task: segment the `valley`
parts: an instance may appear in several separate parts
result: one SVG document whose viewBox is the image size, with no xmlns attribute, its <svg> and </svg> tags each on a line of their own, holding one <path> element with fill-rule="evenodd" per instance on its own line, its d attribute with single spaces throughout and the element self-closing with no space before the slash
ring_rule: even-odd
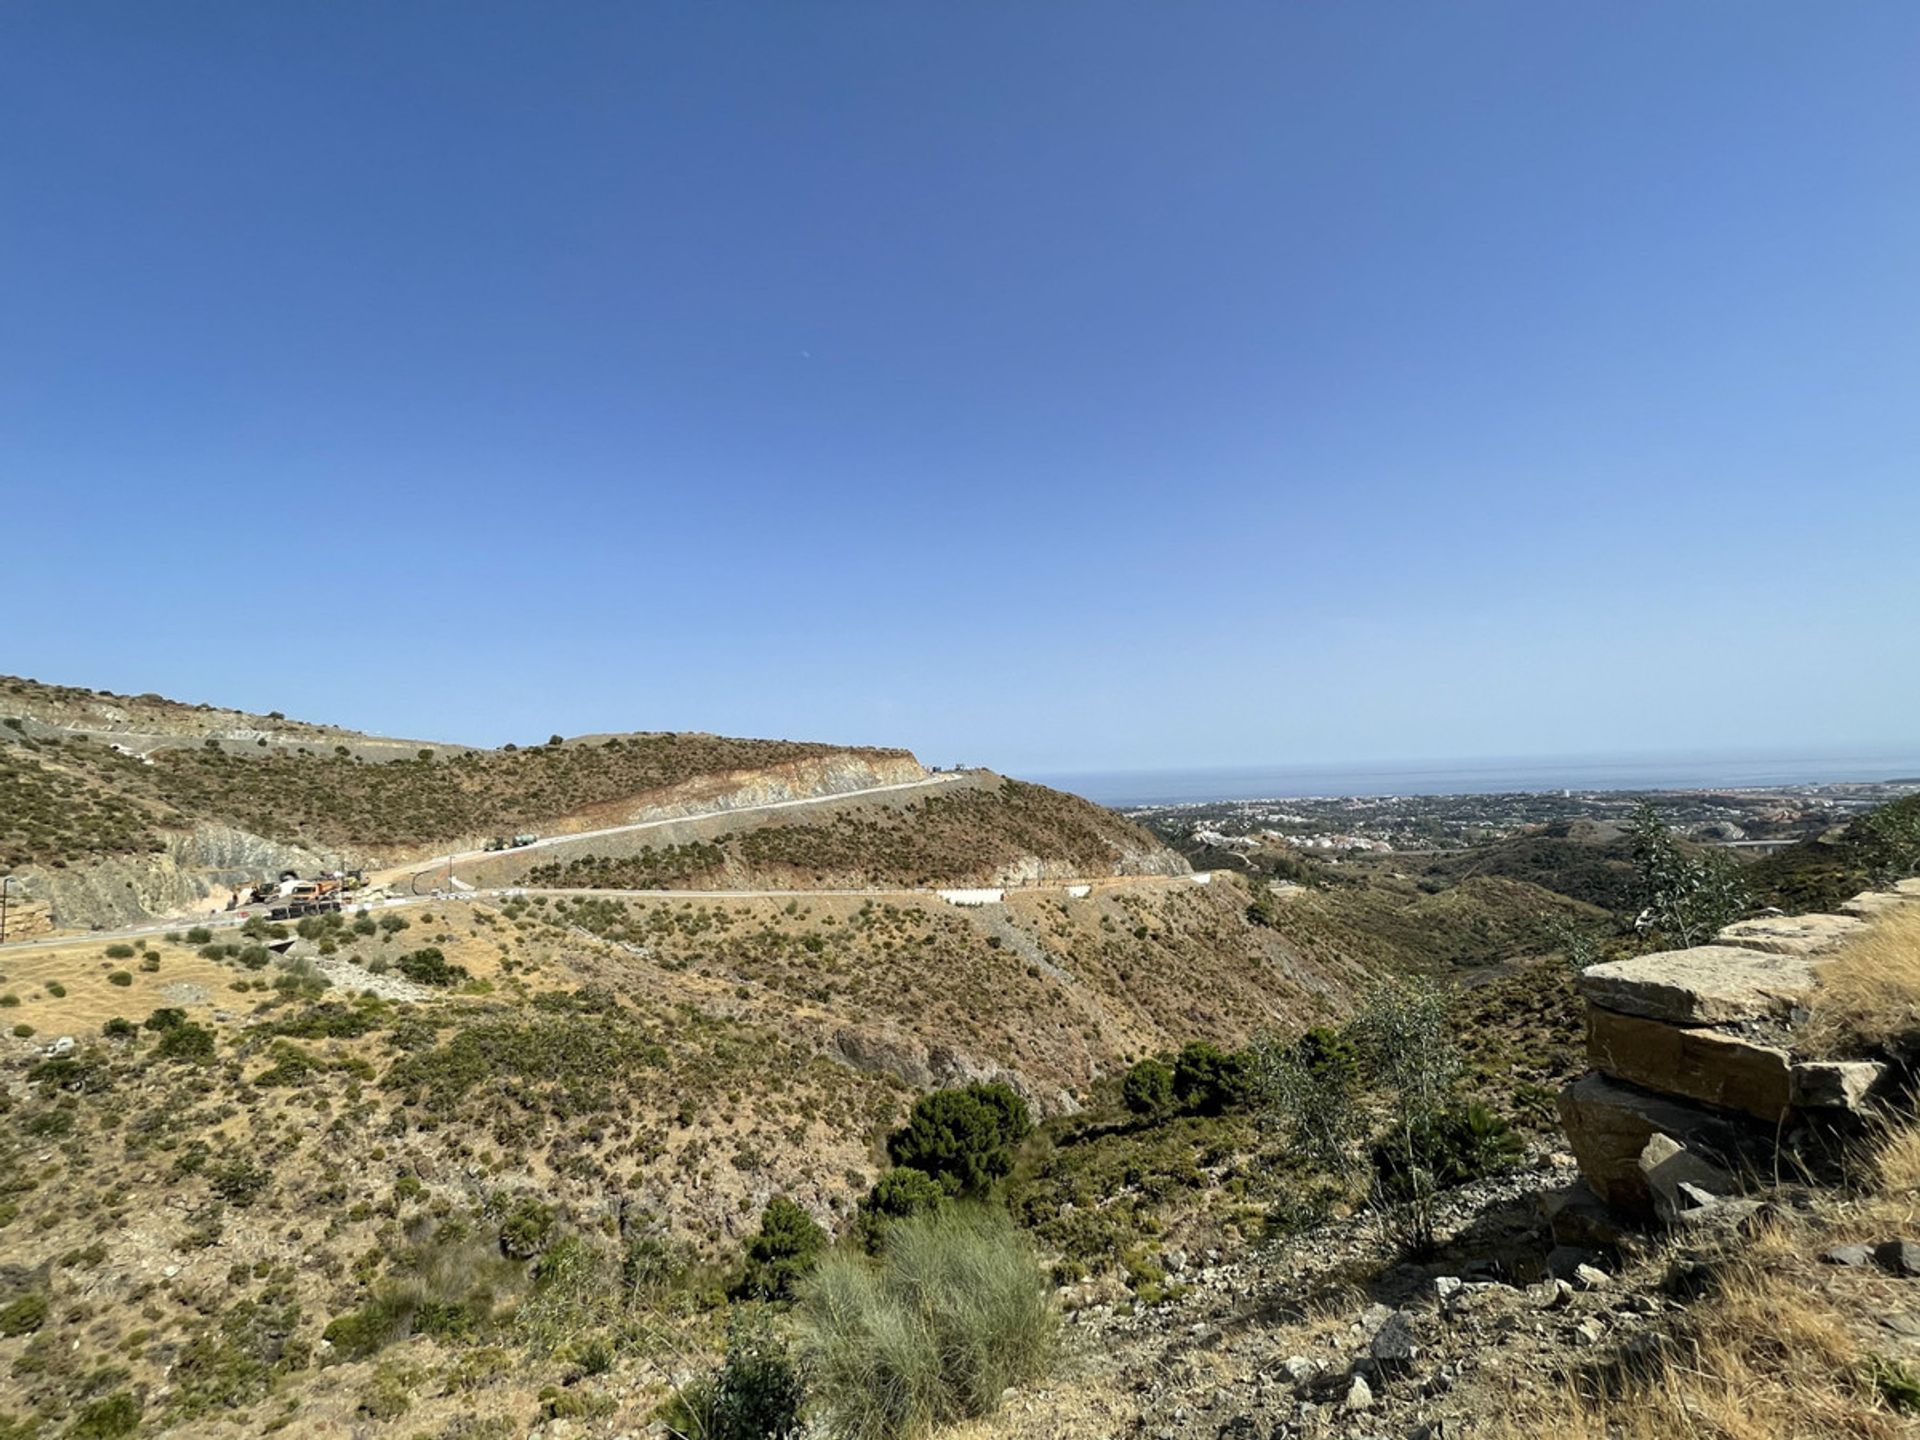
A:
<svg viewBox="0 0 1920 1440">
<path fill-rule="evenodd" d="M 1803 796 L 1779 855 L 1741 854 L 1719 912 L 1648 886 L 1649 861 L 1707 877 L 1723 862 L 1682 800 L 1671 824 L 1614 796 L 1582 812 L 1501 801 L 1511 821 L 1418 853 L 1304 848 L 1280 837 L 1271 803 L 1123 815 L 986 771 L 925 772 L 907 753 L 701 737 L 611 736 L 504 753 L 411 745 L 252 717 L 15 685 L 33 713 L 0 732 L 15 843 L 31 851 L 8 890 L 33 929 L 1 945 L 0 1360 L 14 1387 L 0 1435 L 638 1435 L 737 1440 L 711 1412 L 748 1345 L 801 1344 L 829 1274 L 886 1261 L 895 1227 L 989 1224 L 970 1244 L 1022 1255 L 1044 1329 L 1063 1322 L 1068 1371 L 1036 1389 L 1022 1349 L 1007 1349 L 1011 1404 L 955 1433 L 1012 1436 L 1186 1433 L 1210 1406 L 1220 1435 L 1364 1434 L 1354 1381 L 1409 1422 L 1444 1411 L 1455 1428 L 1564 1373 L 1561 1331 L 1486 1372 L 1436 1338 L 1462 1394 L 1435 1408 L 1396 1380 L 1403 1362 L 1347 1363 L 1346 1312 L 1370 1346 L 1386 1310 L 1423 1329 L 1426 1290 L 1462 1274 L 1504 1326 L 1573 1261 L 1632 1269 L 1640 1242 L 1573 1239 L 1538 1204 L 1578 1179 L 1555 1100 L 1587 1070 L 1582 970 L 1626 963 L 1793 892 L 1851 894 L 1912 855 L 1915 800 L 1842 792 Z M 1438 1188 L 1413 1191 L 1382 1143 L 1415 1065 L 1432 1067 L 1435 1098 L 1416 1132 Z M 365 867 L 298 916 L 229 895 L 290 868 L 336 873 Z M 1353 829 L 1424 824 L 1370 801 Z M 164 855 L 172 886 L 128 883 Z M 1742 796 L 1748 826 L 1780 797 Z"/>
</svg>

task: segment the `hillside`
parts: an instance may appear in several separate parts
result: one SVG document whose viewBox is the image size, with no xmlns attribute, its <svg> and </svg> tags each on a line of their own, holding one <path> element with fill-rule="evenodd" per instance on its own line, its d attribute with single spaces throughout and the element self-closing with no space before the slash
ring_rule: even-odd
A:
<svg viewBox="0 0 1920 1440">
<path fill-rule="evenodd" d="M 14 869 L 21 892 L 50 906 L 57 925 L 120 926 L 148 916 L 203 915 L 233 887 L 289 869 L 400 867 L 451 851 L 478 850 L 501 836 L 591 834 L 594 843 L 530 851 L 520 859 L 541 865 L 541 882 L 626 888 L 679 884 L 698 887 L 925 886 L 1184 871 L 1185 865 L 1131 823 L 1076 797 L 982 773 L 931 775 L 906 750 L 659 732 L 589 737 L 494 750 L 393 741 L 261 715 L 10 681 L 1 684 L 0 756 L 0 863 Z M 474 867 L 496 883 L 522 881 L 528 865 L 503 860 Z M 655 827 L 645 836 L 604 834 L 638 825 Z M 660 831 L 667 821 L 687 821 L 685 836 Z"/>
<path fill-rule="evenodd" d="M 0 1419 L 67 1416 L 124 1394 L 150 1434 L 250 1436 L 297 1412 L 310 1433 L 506 1435 L 550 1414 L 616 1414 L 637 1431 L 687 1358 L 712 1345 L 717 1302 L 770 1196 L 787 1195 L 829 1228 L 845 1228 L 883 1165 L 882 1142 L 921 1089 L 987 1077 L 1009 1081 L 1042 1114 L 1068 1114 L 1138 1057 L 1202 1038 L 1233 1046 L 1268 1026 L 1290 1031 L 1344 1012 L 1365 970 L 1317 963 L 1274 930 L 1249 925 L 1244 885 L 1176 877 L 1013 896 L 1003 907 L 957 908 L 926 897 L 886 903 L 849 897 L 690 901 L 527 895 L 500 902 L 421 906 L 287 931 L 159 938 L 122 949 L 93 941 L 0 956 L 0 1003 L 16 1029 L 3 1075 L 0 1314 L 23 1296 L 47 1307 L 0 1336 L 0 1367 L 16 1380 Z M 409 1312 L 413 1339 L 359 1349 L 353 1326 L 386 1296 L 424 1293 L 447 1310 Z M 591 1290 L 559 1290 L 543 1257 L 564 1244 L 593 1260 Z M 605 1369 L 582 1370 L 580 1345 L 608 1344 Z M 50 1036 L 78 1042 L 49 1059 Z"/>
</svg>

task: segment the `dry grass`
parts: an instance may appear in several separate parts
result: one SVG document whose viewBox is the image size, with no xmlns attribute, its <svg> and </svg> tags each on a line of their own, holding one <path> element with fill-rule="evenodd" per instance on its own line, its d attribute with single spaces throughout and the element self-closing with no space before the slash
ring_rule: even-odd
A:
<svg viewBox="0 0 1920 1440">
<path fill-rule="evenodd" d="M 1873 1268 L 1846 1271 L 1817 1263 L 1817 1251 L 1843 1236 L 1897 1233 L 1920 1199 L 1920 1129 L 1891 1131 L 1875 1156 L 1876 1187 L 1870 1195 L 1826 1200 L 1813 1219 L 1792 1214 L 1747 1241 L 1734 1240 L 1714 1268 L 1715 1279 L 1658 1344 L 1647 1338 L 1579 1375 L 1552 1402 L 1516 1417 L 1499 1435 L 1508 1440 L 1639 1440 L 1888 1440 L 1920 1434 L 1920 1349 L 1881 1326 L 1882 1318 L 1911 1306 L 1910 1281 L 1895 1279 Z"/>
<path fill-rule="evenodd" d="M 1868 929 L 1832 953 L 1821 966 L 1812 1017 L 1804 1033 L 1804 1046 L 1811 1053 L 1852 1053 L 1883 1048 L 1895 1039 L 1920 1030 L 1920 903 L 1910 903 L 1886 912 Z"/>
<path fill-rule="evenodd" d="M 1677 1344 L 1645 1374 L 1615 1377 L 1611 1385 L 1589 1380 L 1505 1432 L 1508 1436 L 1558 1440 L 1673 1440 L 1677 1437 L 1710 1437 L 1715 1440 L 1886 1440 L 1914 1434 L 1913 1423 L 1894 1411 L 1873 1380 L 1877 1359 L 1860 1338 L 1857 1318 L 1791 1273 L 1756 1262 L 1738 1267 L 1717 1295 L 1696 1305 Z"/>
</svg>

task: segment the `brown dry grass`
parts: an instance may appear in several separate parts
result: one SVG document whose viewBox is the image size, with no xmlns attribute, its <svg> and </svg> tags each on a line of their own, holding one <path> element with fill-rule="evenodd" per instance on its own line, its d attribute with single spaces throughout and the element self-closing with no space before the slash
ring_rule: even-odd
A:
<svg viewBox="0 0 1920 1440">
<path fill-rule="evenodd" d="M 1920 1434 L 1920 1415 L 1898 1408 L 1903 1386 L 1920 1385 L 1920 1354 L 1878 1323 L 1886 1314 L 1909 1307 L 1911 1281 L 1896 1280 L 1875 1269 L 1843 1270 L 1818 1264 L 1816 1252 L 1845 1234 L 1887 1234 L 1912 1220 L 1920 1192 L 1920 1129 L 1890 1131 L 1875 1157 L 1877 1182 L 1871 1194 L 1826 1200 L 1812 1219 L 1792 1214 L 1722 1256 L 1711 1291 L 1691 1305 L 1664 1345 L 1644 1348 L 1637 1362 L 1606 1365 L 1577 1378 L 1547 1404 L 1518 1416 L 1498 1434 L 1508 1440 L 1652 1440 L 1888 1440 Z"/>
<path fill-rule="evenodd" d="M 1848 1053 L 1882 1048 L 1897 1038 L 1920 1030 L 1920 903 L 1908 903 L 1886 912 L 1868 929 L 1832 953 L 1821 965 L 1812 1018 L 1804 1033 L 1804 1046 L 1811 1053 Z"/>
</svg>

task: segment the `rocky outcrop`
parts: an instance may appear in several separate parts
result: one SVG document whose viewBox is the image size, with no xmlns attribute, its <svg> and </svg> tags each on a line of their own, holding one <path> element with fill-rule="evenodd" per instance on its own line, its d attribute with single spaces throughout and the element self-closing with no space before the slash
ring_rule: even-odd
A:
<svg viewBox="0 0 1920 1440">
<path fill-rule="evenodd" d="M 209 822 L 166 836 L 166 849 L 152 854 L 105 858 L 60 868 L 33 866 L 17 871 L 19 886 L 30 898 L 46 903 L 54 925 L 61 928 L 109 928 L 134 924 L 153 917 L 198 913 L 224 907 L 231 886 L 268 877 L 288 868 L 307 875 L 351 857 L 323 856 L 300 847 L 278 843 L 227 825 Z"/>
<path fill-rule="evenodd" d="M 1578 986 L 1587 1005 L 1587 1057 L 1593 1072 L 1570 1085 L 1560 1097 L 1560 1116 L 1586 1183 L 1598 1198 L 1629 1215 L 1677 1220 L 1694 1208 L 1711 1205 L 1745 1173 L 1768 1171 L 1807 1126 L 1842 1124 L 1861 1115 L 1886 1068 L 1874 1063 L 1798 1055 L 1795 1044 L 1812 999 L 1822 953 L 1858 933 L 1877 909 L 1920 902 L 1920 884 L 1848 901 L 1845 914 L 1762 918 L 1727 926 L 1713 943 L 1594 966 L 1583 972 Z"/>
<path fill-rule="evenodd" d="M 1683 1027 L 1790 1017 L 1795 1008 L 1804 1006 L 1812 991 L 1814 974 L 1811 959 L 1805 954 L 1779 954 L 1724 945 L 1708 945 L 1591 966 L 1581 977 L 1580 990 L 1590 1005 Z"/>
</svg>

